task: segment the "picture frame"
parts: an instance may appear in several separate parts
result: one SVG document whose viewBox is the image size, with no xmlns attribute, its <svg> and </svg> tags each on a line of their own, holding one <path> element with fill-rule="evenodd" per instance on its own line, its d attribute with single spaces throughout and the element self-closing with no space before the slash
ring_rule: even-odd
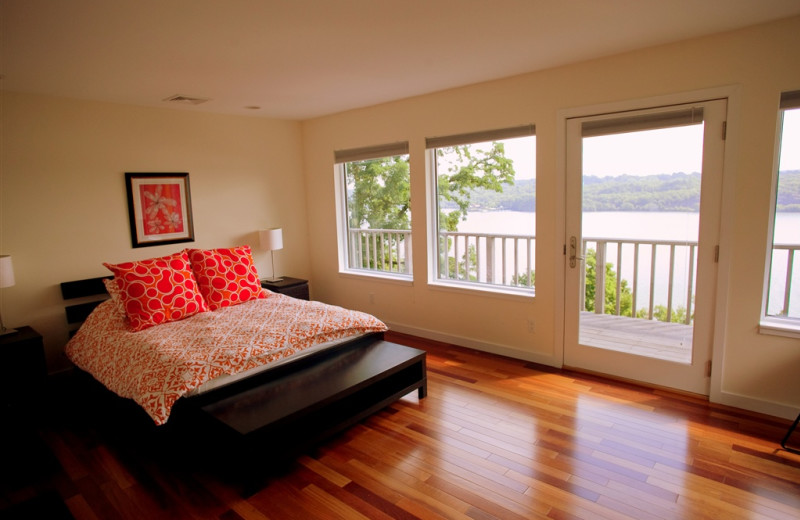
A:
<svg viewBox="0 0 800 520">
<path fill-rule="evenodd" d="M 127 172 L 125 174 L 132 246 L 134 248 L 194 241 L 194 235 L 189 180 L 189 173 L 143 173 Z"/>
</svg>

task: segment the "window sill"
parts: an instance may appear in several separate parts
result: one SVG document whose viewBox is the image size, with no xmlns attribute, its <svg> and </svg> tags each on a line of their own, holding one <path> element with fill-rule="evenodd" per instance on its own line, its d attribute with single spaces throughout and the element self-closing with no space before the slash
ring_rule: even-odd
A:
<svg viewBox="0 0 800 520">
<path fill-rule="evenodd" d="M 440 280 L 429 281 L 428 286 L 433 289 L 460 293 L 469 292 L 476 294 L 503 298 L 532 300 L 535 296 L 535 292 L 533 289 L 506 287 L 491 285 L 483 285 L 452 282 L 448 282 Z"/>
<path fill-rule="evenodd" d="M 794 338 L 800 338 L 800 320 L 788 318 L 787 319 L 777 318 L 763 318 L 759 325 L 759 333 L 763 334 L 780 336 Z"/>
<path fill-rule="evenodd" d="M 343 270 L 338 273 L 343 276 L 368 280 L 402 284 L 403 285 L 413 285 L 413 277 L 409 275 L 394 273 L 388 273 L 364 270 Z"/>
</svg>

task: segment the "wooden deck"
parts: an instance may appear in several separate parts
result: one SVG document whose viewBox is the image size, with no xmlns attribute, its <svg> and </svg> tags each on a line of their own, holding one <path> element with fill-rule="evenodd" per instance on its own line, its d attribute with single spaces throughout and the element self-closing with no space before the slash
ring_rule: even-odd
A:
<svg viewBox="0 0 800 520">
<path fill-rule="evenodd" d="M 580 344 L 660 359 L 685 363 L 691 363 L 693 326 L 688 325 L 625 317 L 581 312 Z"/>
</svg>

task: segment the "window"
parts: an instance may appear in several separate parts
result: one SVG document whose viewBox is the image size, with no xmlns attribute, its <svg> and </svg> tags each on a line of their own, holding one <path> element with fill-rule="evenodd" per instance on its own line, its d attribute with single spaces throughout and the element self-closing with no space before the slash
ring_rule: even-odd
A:
<svg viewBox="0 0 800 520">
<path fill-rule="evenodd" d="M 773 205 L 772 240 L 764 311 L 767 321 L 783 324 L 800 332 L 800 91 L 782 93 L 780 108 L 781 108 L 778 165 Z"/>
<path fill-rule="evenodd" d="M 518 127 L 427 139 L 431 185 L 435 191 L 431 208 L 431 229 L 430 282 L 438 284 L 532 294 L 534 290 L 535 258 L 535 172 L 536 144 L 533 124 Z"/>
<path fill-rule="evenodd" d="M 335 151 L 335 159 L 338 179 L 337 202 L 340 211 L 339 232 L 340 269 L 344 271 L 357 271 L 391 277 L 410 278 L 412 273 L 409 158 L 407 142 L 365 148 Z"/>
</svg>

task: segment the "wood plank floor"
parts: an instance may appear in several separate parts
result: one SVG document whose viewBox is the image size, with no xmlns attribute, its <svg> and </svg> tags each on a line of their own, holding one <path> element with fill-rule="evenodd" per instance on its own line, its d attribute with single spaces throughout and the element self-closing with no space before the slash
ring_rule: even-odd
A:
<svg viewBox="0 0 800 520">
<path fill-rule="evenodd" d="M 88 400 L 77 399 L 68 387 L 57 386 L 44 416 L 29 433 L 3 439 L 1 518 L 155 519 L 434 519 L 782 519 L 800 519 L 800 456 L 779 449 L 779 442 L 791 422 L 709 403 L 703 400 L 531 364 L 398 334 L 386 338 L 428 351 L 429 396 L 421 400 L 413 393 L 269 476 L 251 494 L 204 463 L 205 453 L 194 446 L 192 431 L 168 438 L 159 429 L 130 427 L 103 408 L 87 413 Z"/>
</svg>

